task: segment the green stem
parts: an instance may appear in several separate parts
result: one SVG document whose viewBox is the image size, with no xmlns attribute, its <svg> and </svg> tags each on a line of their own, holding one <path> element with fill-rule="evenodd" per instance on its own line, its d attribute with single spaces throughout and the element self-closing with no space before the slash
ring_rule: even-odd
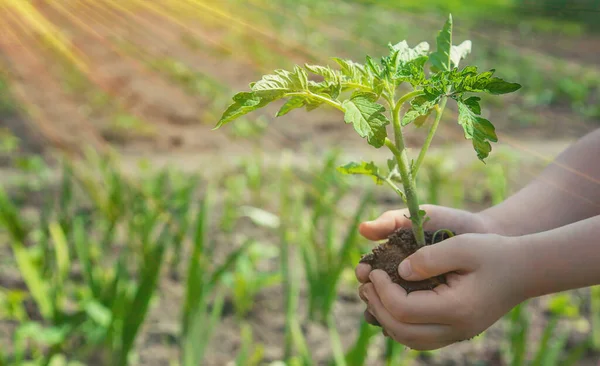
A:
<svg viewBox="0 0 600 366">
<path fill-rule="evenodd" d="M 415 90 L 413 91 L 408 93 L 401 97 L 397 102 L 394 108 L 393 114 L 394 116 L 399 115 L 400 110 L 402 106 L 406 101 L 410 99 L 424 94 L 424 90 Z"/>
<path fill-rule="evenodd" d="M 429 131 L 427 137 L 421 150 L 418 157 L 416 162 L 412 168 L 412 173 L 413 177 L 416 177 L 418 171 L 422 163 L 429 148 L 438 126 L 440 121 L 447 102 L 447 97 L 443 97 L 443 98 L 439 106 L 440 107 L 436 107 L 436 118 Z"/>
<path fill-rule="evenodd" d="M 360 84 L 348 82 L 342 82 L 342 86 L 346 86 L 348 87 L 357 89 L 368 92 L 373 92 L 373 89 L 370 88 Z"/>
<path fill-rule="evenodd" d="M 384 177 L 377 175 L 377 178 L 387 183 L 402 199 L 405 203 L 407 202 L 406 197 L 403 191 L 388 177 Z M 395 151 L 397 151 L 393 145 L 393 143 L 390 148 L 390 150 Z M 386 146 L 388 141 L 391 144 L 390 140 L 386 138 Z"/>
<path fill-rule="evenodd" d="M 394 154 L 399 168 L 407 204 L 412 224 L 412 228 L 417 244 L 422 247 L 426 244 L 423 229 L 423 217 L 420 216 L 419 202 L 414 179 L 413 179 L 406 150 L 399 117 L 402 103 L 410 98 L 421 94 L 423 91 L 414 91 L 405 95 L 399 99 L 393 111 L 392 120 L 395 136 L 395 146 L 397 150 Z"/>
<path fill-rule="evenodd" d="M 306 91 L 304 92 L 295 92 L 284 94 L 287 96 L 307 96 L 311 98 L 319 100 L 341 111 L 344 111 L 342 105 L 338 102 L 311 92 L 310 91 Z"/>
</svg>

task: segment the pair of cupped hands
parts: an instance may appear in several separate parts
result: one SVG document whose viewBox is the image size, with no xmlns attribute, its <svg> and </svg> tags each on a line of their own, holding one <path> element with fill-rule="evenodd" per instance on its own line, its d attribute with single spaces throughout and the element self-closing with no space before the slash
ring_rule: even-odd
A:
<svg viewBox="0 0 600 366">
<path fill-rule="evenodd" d="M 519 284 L 522 274 L 512 268 L 511 263 L 518 258 L 518 239 L 494 234 L 499 231 L 491 220 L 479 214 L 435 205 L 422 205 L 430 219 L 424 226 L 425 230 L 451 229 L 458 235 L 434 245 L 424 247 L 402 261 L 398 269 L 400 276 L 406 280 L 422 280 L 446 273 L 447 284 L 440 284 L 432 290 L 415 291 L 408 293 L 400 286 L 392 282 L 384 270 L 372 270 L 368 264 L 359 264 L 356 268 L 356 276 L 360 283 L 359 296 L 368 305 L 364 315 L 368 323 L 381 326 L 385 335 L 404 345 L 416 350 L 433 350 L 474 337 L 488 328 L 509 311 L 528 297 Z M 359 228 L 360 234 L 370 241 L 383 240 L 396 229 L 411 226 L 407 210 L 387 211 L 374 221 L 363 222 Z"/>
</svg>

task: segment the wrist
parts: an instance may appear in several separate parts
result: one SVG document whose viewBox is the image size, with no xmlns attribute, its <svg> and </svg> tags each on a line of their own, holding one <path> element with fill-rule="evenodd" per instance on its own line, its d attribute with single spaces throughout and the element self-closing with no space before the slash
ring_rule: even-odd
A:
<svg viewBox="0 0 600 366">
<path fill-rule="evenodd" d="M 482 211 L 475 214 L 479 223 L 478 225 L 480 228 L 481 233 L 502 235 L 505 236 L 505 231 L 499 221 L 485 211 Z"/>
<path fill-rule="evenodd" d="M 526 237 L 520 236 L 502 236 L 504 239 L 503 249 L 506 254 L 504 261 L 509 268 L 506 274 L 510 279 L 510 286 L 511 292 L 514 296 L 514 302 L 519 303 L 534 297 L 539 296 L 535 293 L 536 289 L 536 273 L 539 269 L 532 265 L 532 260 L 531 255 L 532 251 L 530 247 L 531 241 L 528 242 Z"/>
</svg>

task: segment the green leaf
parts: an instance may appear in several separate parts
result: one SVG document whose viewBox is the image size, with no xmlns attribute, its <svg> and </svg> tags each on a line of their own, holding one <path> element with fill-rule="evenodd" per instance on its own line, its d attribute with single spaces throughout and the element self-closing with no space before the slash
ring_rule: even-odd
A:
<svg viewBox="0 0 600 366">
<path fill-rule="evenodd" d="M 67 242 L 67 239 L 63 230 L 57 222 L 54 222 L 49 225 L 49 231 L 52 239 L 54 243 L 56 266 L 56 271 L 57 279 L 61 285 L 67 277 L 70 269 L 69 246 Z"/>
<path fill-rule="evenodd" d="M 396 72 L 394 76 L 394 81 L 398 84 L 405 81 L 410 83 L 414 86 L 419 85 L 424 83 L 425 77 L 424 66 L 428 59 L 428 56 L 420 56 L 406 63 L 400 65 Z"/>
<path fill-rule="evenodd" d="M 471 111 L 476 114 L 481 114 L 481 108 L 478 102 L 482 99 L 480 97 L 472 96 L 463 101 L 464 104 L 468 106 Z"/>
<path fill-rule="evenodd" d="M 411 108 L 406 112 L 401 121 L 402 126 L 405 126 L 409 124 L 418 119 L 421 124 L 425 121 L 420 117 L 425 117 L 429 115 L 434 107 L 438 102 L 440 97 L 431 95 L 423 95 L 415 98 L 411 101 Z"/>
<path fill-rule="evenodd" d="M 232 98 L 234 102 L 226 110 L 217 124 L 212 130 L 215 130 L 228 123 L 242 116 L 265 106 L 273 100 L 262 98 L 251 92 L 239 92 Z"/>
<path fill-rule="evenodd" d="M 451 68 L 459 66 L 460 60 L 466 58 L 467 55 L 471 53 L 472 43 L 469 39 L 461 43 L 460 45 L 451 47 L 450 55 L 450 59 L 452 64 Z"/>
<path fill-rule="evenodd" d="M 451 68 L 451 63 L 452 33 L 453 20 L 450 14 L 449 17 L 445 24 L 443 28 L 438 34 L 436 40 L 437 48 L 435 52 L 430 55 L 429 59 L 431 60 L 434 71 L 449 71 Z"/>
<path fill-rule="evenodd" d="M 430 109 L 426 114 L 421 115 L 416 118 L 415 118 L 413 122 L 415 127 L 419 128 L 423 126 L 427 121 L 433 110 L 434 109 Z"/>
<path fill-rule="evenodd" d="M 477 153 L 477 157 L 482 161 L 488 156 L 491 151 L 491 144 L 487 141 L 497 142 L 497 136 L 495 132 L 495 129 L 491 122 L 475 113 L 480 108 L 478 103 L 475 108 L 472 99 L 469 105 L 464 102 L 465 101 L 457 100 L 459 112 L 458 123 L 463 127 L 465 138 L 473 141 L 474 148 Z"/>
<path fill-rule="evenodd" d="M 521 85 L 517 83 L 513 83 L 507 82 L 499 78 L 495 77 L 490 79 L 483 90 L 491 94 L 497 95 L 510 93 L 519 90 L 521 87 Z"/>
<path fill-rule="evenodd" d="M 335 57 L 334 60 L 340 65 L 342 74 L 348 79 L 357 81 L 362 80 L 368 76 L 368 72 L 366 70 L 364 66 L 351 60 L 346 60 Z"/>
<path fill-rule="evenodd" d="M 342 173 L 352 175 L 367 175 L 372 177 L 376 184 L 383 184 L 378 168 L 373 162 L 363 162 L 359 163 L 351 162 L 343 166 L 338 167 L 337 170 Z"/>
<path fill-rule="evenodd" d="M 285 70 L 275 70 L 274 74 L 265 75 L 258 82 L 251 84 L 251 89 L 258 97 L 274 100 L 282 97 L 285 93 L 308 90 L 308 80 L 306 72 L 297 66 L 295 66 L 293 72 Z"/>
<path fill-rule="evenodd" d="M 312 73 L 323 77 L 324 81 L 334 81 L 338 79 L 338 75 L 335 70 L 331 69 L 329 66 L 325 67 L 326 66 L 315 65 L 305 64 L 305 68 Z"/>
<path fill-rule="evenodd" d="M 425 56 L 429 53 L 430 45 L 426 42 L 422 42 L 413 48 L 410 48 L 407 42 L 404 40 L 394 45 L 389 46 L 392 51 L 397 51 L 398 55 L 397 57 L 399 62 L 406 63 L 423 56 Z"/>
<path fill-rule="evenodd" d="M 283 105 L 277 113 L 276 116 L 279 117 L 285 115 L 291 111 L 295 109 L 303 107 L 306 103 L 306 98 L 302 97 L 292 97 Z"/>
<path fill-rule="evenodd" d="M 366 56 L 367 63 L 366 61 L 367 70 L 371 73 L 369 74 L 373 75 L 376 78 L 380 78 L 382 72 L 381 67 L 377 64 L 375 62 L 370 56 Z"/>
<path fill-rule="evenodd" d="M 390 122 L 383 113 L 385 111 L 385 107 L 375 102 L 375 98 L 373 94 L 363 93 L 357 93 L 349 99 L 344 101 L 342 105 L 345 112 L 344 118 L 346 123 L 352 123 L 355 129 L 361 137 L 367 138 L 369 144 L 377 148 L 382 147 L 387 136 L 386 127 Z"/>
<path fill-rule="evenodd" d="M 455 93 L 472 92 L 486 92 L 495 95 L 505 94 L 513 92 L 521 88 L 520 84 L 507 82 L 500 78 L 496 77 L 492 77 L 495 71 L 494 69 L 481 73 L 477 74 L 477 68 L 473 66 L 469 66 L 464 68 L 460 73 L 452 72 L 442 77 L 451 83 Z"/>
<path fill-rule="evenodd" d="M 355 89 L 359 89 L 363 91 L 367 90 L 372 91 L 378 94 L 381 87 L 379 76 L 370 69 L 374 66 L 363 65 L 350 60 L 346 60 L 338 58 L 333 59 L 340 65 L 342 78 L 341 82 L 344 87 Z"/>
<path fill-rule="evenodd" d="M 386 76 L 389 80 L 394 82 L 397 86 L 400 82 L 408 81 L 415 85 L 421 83 L 425 77 L 423 67 L 428 58 L 429 46 L 428 42 L 422 42 L 414 48 L 410 48 L 406 40 L 393 45 L 389 44 L 390 52 L 389 56 L 381 58 L 381 63 L 383 67 L 382 76 Z"/>
<path fill-rule="evenodd" d="M 389 158 L 391 159 L 387 159 L 387 165 L 390 172 L 394 171 L 397 165 L 397 160 L 394 158 Z"/>
</svg>

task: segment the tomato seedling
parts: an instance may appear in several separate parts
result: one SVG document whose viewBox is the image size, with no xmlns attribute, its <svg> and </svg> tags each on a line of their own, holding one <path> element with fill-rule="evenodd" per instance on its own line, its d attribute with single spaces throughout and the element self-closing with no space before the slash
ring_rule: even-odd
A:
<svg viewBox="0 0 600 366">
<path fill-rule="evenodd" d="M 362 260 L 378 268 L 386 269 L 397 283 L 403 282 L 397 274 L 397 263 L 420 247 L 445 239 L 451 231 L 443 229 L 442 234 L 424 232 L 423 225 L 427 218 L 419 203 L 416 179 L 449 100 L 457 104 L 459 125 L 463 128 L 465 138 L 471 140 L 478 158 L 484 162 L 492 150 L 490 142 L 498 142 L 494 125 L 481 115 L 480 97 L 471 94 L 483 93 L 498 95 L 514 92 L 522 86 L 494 76 L 495 70 L 480 72 L 476 66 L 459 67 L 459 63 L 470 54 L 472 42 L 467 40 L 457 45 L 452 44 L 453 21 L 451 14 L 436 39 L 436 51 L 431 51 L 428 42 L 422 42 L 411 48 L 406 40 L 389 46 L 389 55 L 382 57 L 379 62 L 368 56 L 363 64 L 349 60 L 333 58 L 340 68 L 334 69 L 329 66 L 312 65 L 296 66 L 291 70 L 277 70 L 250 85 L 250 91 L 237 93 L 217 124 L 216 129 L 246 114 L 264 107 L 283 98 L 285 102 L 275 116 L 281 117 L 295 109 L 304 108 L 309 111 L 322 107 L 333 107 L 343 113 L 345 123 L 352 124 L 357 133 L 376 149 L 387 147 L 392 154 L 384 171 L 373 162 L 352 162 L 338 168 L 342 173 L 367 175 L 373 178 L 376 184 L 388 184 L 404 201 L 410 213 L 411 229 L 393 233 L 388 243 L 377 248 Z M 429 130 L 418 155 L 413 159 L 408 157 L 403 131 L 411 125 L 417 128 L 428 126 Z M 408 290 L 430 288 L 436 281 L 419 283 L 401 283 Z M 389 263 L 377 264 L 377 258 L 387 256 Z M 394 134 L 387 136 L 389 124 Z M 313 76 L 318 80 L 310 80 L 309 75 Z M 396 253 L 389 253 L 394 247 Z M 432 122 L 429 117 L 435 114 Z"/>
</svg>

